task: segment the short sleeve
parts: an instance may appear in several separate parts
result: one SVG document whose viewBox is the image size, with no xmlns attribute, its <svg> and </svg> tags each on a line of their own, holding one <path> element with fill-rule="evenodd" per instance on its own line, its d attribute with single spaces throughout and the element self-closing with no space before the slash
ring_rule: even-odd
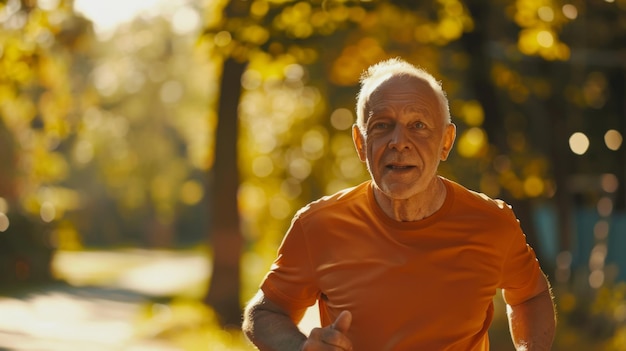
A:
<svg viewBox="0 0 626 351">
<path fill-rule="evenodd" d="M 271 267 L 261 284 L 261 288 L 267 298 L 281 307 L 288 311 L 298 311 L 313 305 L 319 295 L 319 291 L 311 264 L 310 257 L 305 235 L 303 231 L 300 218 L 296 216 L 293 221 L 278 250 L 277 257 Z"/>
<path fill-rule="evenodd" d="M 531 297 L 535 290 L 538 275 L 542 274 L 535 252 L 526 241 L 526 237 L 521 228 L 516 218 L 512 226 L 514 230 L 511 234 L 511 243 L 504 259 L 500 288 L 507 290 L 507 302 L 513 305 L 520 303 Z M 511 215 L 514 216 L 511 211 Z"/>
</svg>

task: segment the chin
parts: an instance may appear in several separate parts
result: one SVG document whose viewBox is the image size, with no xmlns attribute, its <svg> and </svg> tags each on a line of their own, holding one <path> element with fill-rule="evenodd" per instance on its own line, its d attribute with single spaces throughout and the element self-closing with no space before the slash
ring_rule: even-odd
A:
<svg viewBox="0 0 626 351">
<path fill-rule="evenodd" d="M 383 184 L 382 187 L 379 187 L 382 192 L 391 199 L 396 200 L 405 200 L 415 196 L 418 192 L 414 187 L 407 185 L 403 184 L 399 184 L 387 185 Z"/>
</svg>

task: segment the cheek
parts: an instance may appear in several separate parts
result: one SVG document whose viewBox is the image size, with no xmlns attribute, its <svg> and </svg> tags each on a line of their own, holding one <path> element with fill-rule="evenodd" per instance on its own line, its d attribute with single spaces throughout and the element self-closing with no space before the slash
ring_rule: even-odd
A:
<svg viewBox="0 0 626 351">
<path fill-rule="evenodd" d="M 382 156 L 384 149 L 380 147 L 376 141 L 373 141 L 366 146 L 366 154 L 368 162 L 369 163 L 375 164 L 379 161 Z"/>
<path fill-rule="evenodd" d="M 387 144 L 383 138 L 371 138 L 366 145 L 368 154 L 372 155 L 377 154 L 383 153 L 385 149 Z"/>
</svg>

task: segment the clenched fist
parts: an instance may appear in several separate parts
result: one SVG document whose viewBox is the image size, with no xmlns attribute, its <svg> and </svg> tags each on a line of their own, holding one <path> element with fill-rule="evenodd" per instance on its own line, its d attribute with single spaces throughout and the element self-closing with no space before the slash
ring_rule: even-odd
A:
<svg viewBox="0 0 626 351">
<path fill-rule="evenodd" d="M 352 350 L 352 343 L 346 334 L 352 322 L 352 316 L 350 312 L 345 310 L 340 313 L 335 321 L 329 326 L 322 328 L 313 328 L 310 335 L 302 347 L 302 351 L 348 351 Z"/>
</svg>

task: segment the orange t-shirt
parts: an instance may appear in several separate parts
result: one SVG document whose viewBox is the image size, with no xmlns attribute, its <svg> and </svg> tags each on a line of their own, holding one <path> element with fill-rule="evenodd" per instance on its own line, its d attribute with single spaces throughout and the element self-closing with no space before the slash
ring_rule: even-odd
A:
<svg viewBox="0 0 626 351">
<path fill-rule="evenodd" d="M 488 332 L 493 316 L 493 298 L 498 288 L 507 289 L 508 303 L 515 304 L 528 297 L 541 271 L 534 252 L 527 244 L 519 223 L 510 207 L 503 202 L 471 191 L 449 180 L 442 178 L 447 189 L 447 196 L 442 208 L 428 218 L 413 222 L 398 222 L 385 215 L 374 200 L 371 181 L 311 203 L 297 213 L 279 249 L 278 256 L 261 285 L 266 297 L 289 311 L 303 309 L 318 301 L 322 326 L 330 325 L 342 310 L 350 310 L 353 318 L 348 334 L 356 351 L 417 350 L 489 350 Z"/>
</svg>

